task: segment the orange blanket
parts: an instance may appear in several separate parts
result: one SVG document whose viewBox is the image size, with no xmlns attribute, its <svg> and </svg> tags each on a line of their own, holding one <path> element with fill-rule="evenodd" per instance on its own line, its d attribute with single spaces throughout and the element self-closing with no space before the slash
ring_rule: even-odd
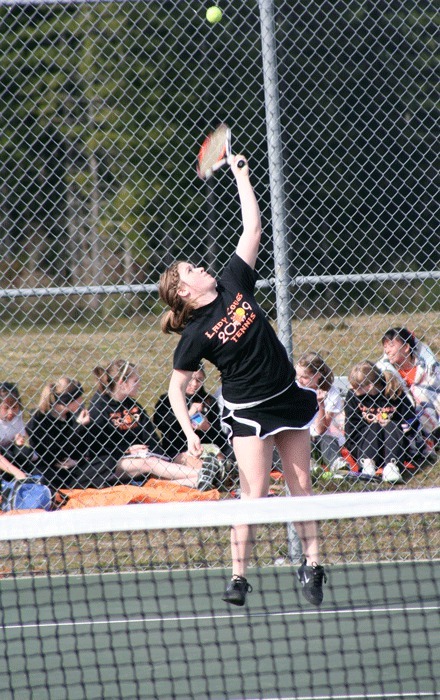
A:
<svg viewBox="0 0 440 700">
<path fill-rule="evenodd" d="M 60 490 L 61 498 L 67 499 L 60 509 L 67 509 L 139 503 L 156 503 L 194 501 L 219 501 L 220 495 L 217 490 L 202 492 L 196 489 L 179 485 L 170 481 L 155 479 L 151 479 L 143 486 L 121 485 L 100 489 L 82 489 Z"/>
<path fill-rule="evenodd" d="M 155 479 L 150 479 L 144 486 L 122 485 L 100 489 L 63 489 L 56 494 L 55 501 L 59 509 L 68 509 L 141 503 L 155 503 L 197 501 L 216 501 L 220 499 L 220 493 L 216 490 L 201 492 L 196 489 L 179 485 L 170 481 Z M 8 515 L 30 513 L 34 512 L 39 513 L 43 511 L 34 509 L 32 510 L 16 510 L 0 513 L 2 515 Z"/>
</svg>

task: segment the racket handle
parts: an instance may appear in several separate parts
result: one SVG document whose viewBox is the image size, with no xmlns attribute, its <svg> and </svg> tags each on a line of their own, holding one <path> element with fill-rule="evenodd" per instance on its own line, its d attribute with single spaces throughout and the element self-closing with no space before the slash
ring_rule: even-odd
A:
<svg viewBox="0 0 440 700">
<path fill-rule="evenodd" d="M 239 160 L 237 164 L 237 166 L 240 170 L 241 169 L 246 165 L 246 161 L 242 160 Z"/>
</svg>

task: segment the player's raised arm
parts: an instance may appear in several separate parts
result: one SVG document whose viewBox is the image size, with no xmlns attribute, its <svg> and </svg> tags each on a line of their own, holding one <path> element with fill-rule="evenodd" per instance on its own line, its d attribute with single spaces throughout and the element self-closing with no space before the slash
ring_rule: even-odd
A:
<svg viewBox="0 0 440 700">
<path fill-rule="evenodd" d="M 231 168 L 236 179 L 239 196 L 240 200 L 243 224 L 243 231 L 240 237 L 237 247 L 236 252 L 250 267 L 254 268 L 258 253 L 261 237 L 261 222 L 259 206 L 252 186 L 249 177 L 249 167 L 247 162 L 242 155 L 238 156 L 233 156 Z M 244 159 L 245 163 L 244 167 L 238 167 L 238 163 L 242 163 Z"/>
</svg>

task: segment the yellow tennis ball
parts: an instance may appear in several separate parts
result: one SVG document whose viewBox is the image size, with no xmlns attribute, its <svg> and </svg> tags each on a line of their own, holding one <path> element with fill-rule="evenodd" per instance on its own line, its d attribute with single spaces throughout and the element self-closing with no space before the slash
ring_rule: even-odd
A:
<svg viewBox="0 0 440 700">
<path fill-rule="evenodd" d="M 221 21 L 222 17 L 222 12 L 220 8 L 216 6 L 212 6 L 207 9 L 206 14 L 206 19 L 212 24 L 216 23 Z"/>
</svg>

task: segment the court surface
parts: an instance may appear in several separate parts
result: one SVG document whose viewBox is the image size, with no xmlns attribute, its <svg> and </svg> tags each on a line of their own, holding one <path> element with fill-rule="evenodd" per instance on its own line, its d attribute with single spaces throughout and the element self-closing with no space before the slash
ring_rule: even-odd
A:
<svg viewBox="0 0 440 700">
<path fill-rule="evenodd" d="M 49 592 L 46 579 L 0 580 L 1 607 L 0 648 L 0 699 L 5 700 L 154 699 L 271 700 L 330 700 L 421 698 L 428 700 L 440 697 L 440 612 L 438 586 L 440 563 L 429 563 L 351 567 L 330 567 L 323 608 L 316 610 L 305 602 L 291 567 L 276 567 L 248 573 L 254 588 L 246 608 L 228 608 L 220 598 L 229 572 L 209 570 L 61 577 L 54 578 Z M 419 584 L 414 582 L 414 570 L 419 574 Z"/>
</svg>

